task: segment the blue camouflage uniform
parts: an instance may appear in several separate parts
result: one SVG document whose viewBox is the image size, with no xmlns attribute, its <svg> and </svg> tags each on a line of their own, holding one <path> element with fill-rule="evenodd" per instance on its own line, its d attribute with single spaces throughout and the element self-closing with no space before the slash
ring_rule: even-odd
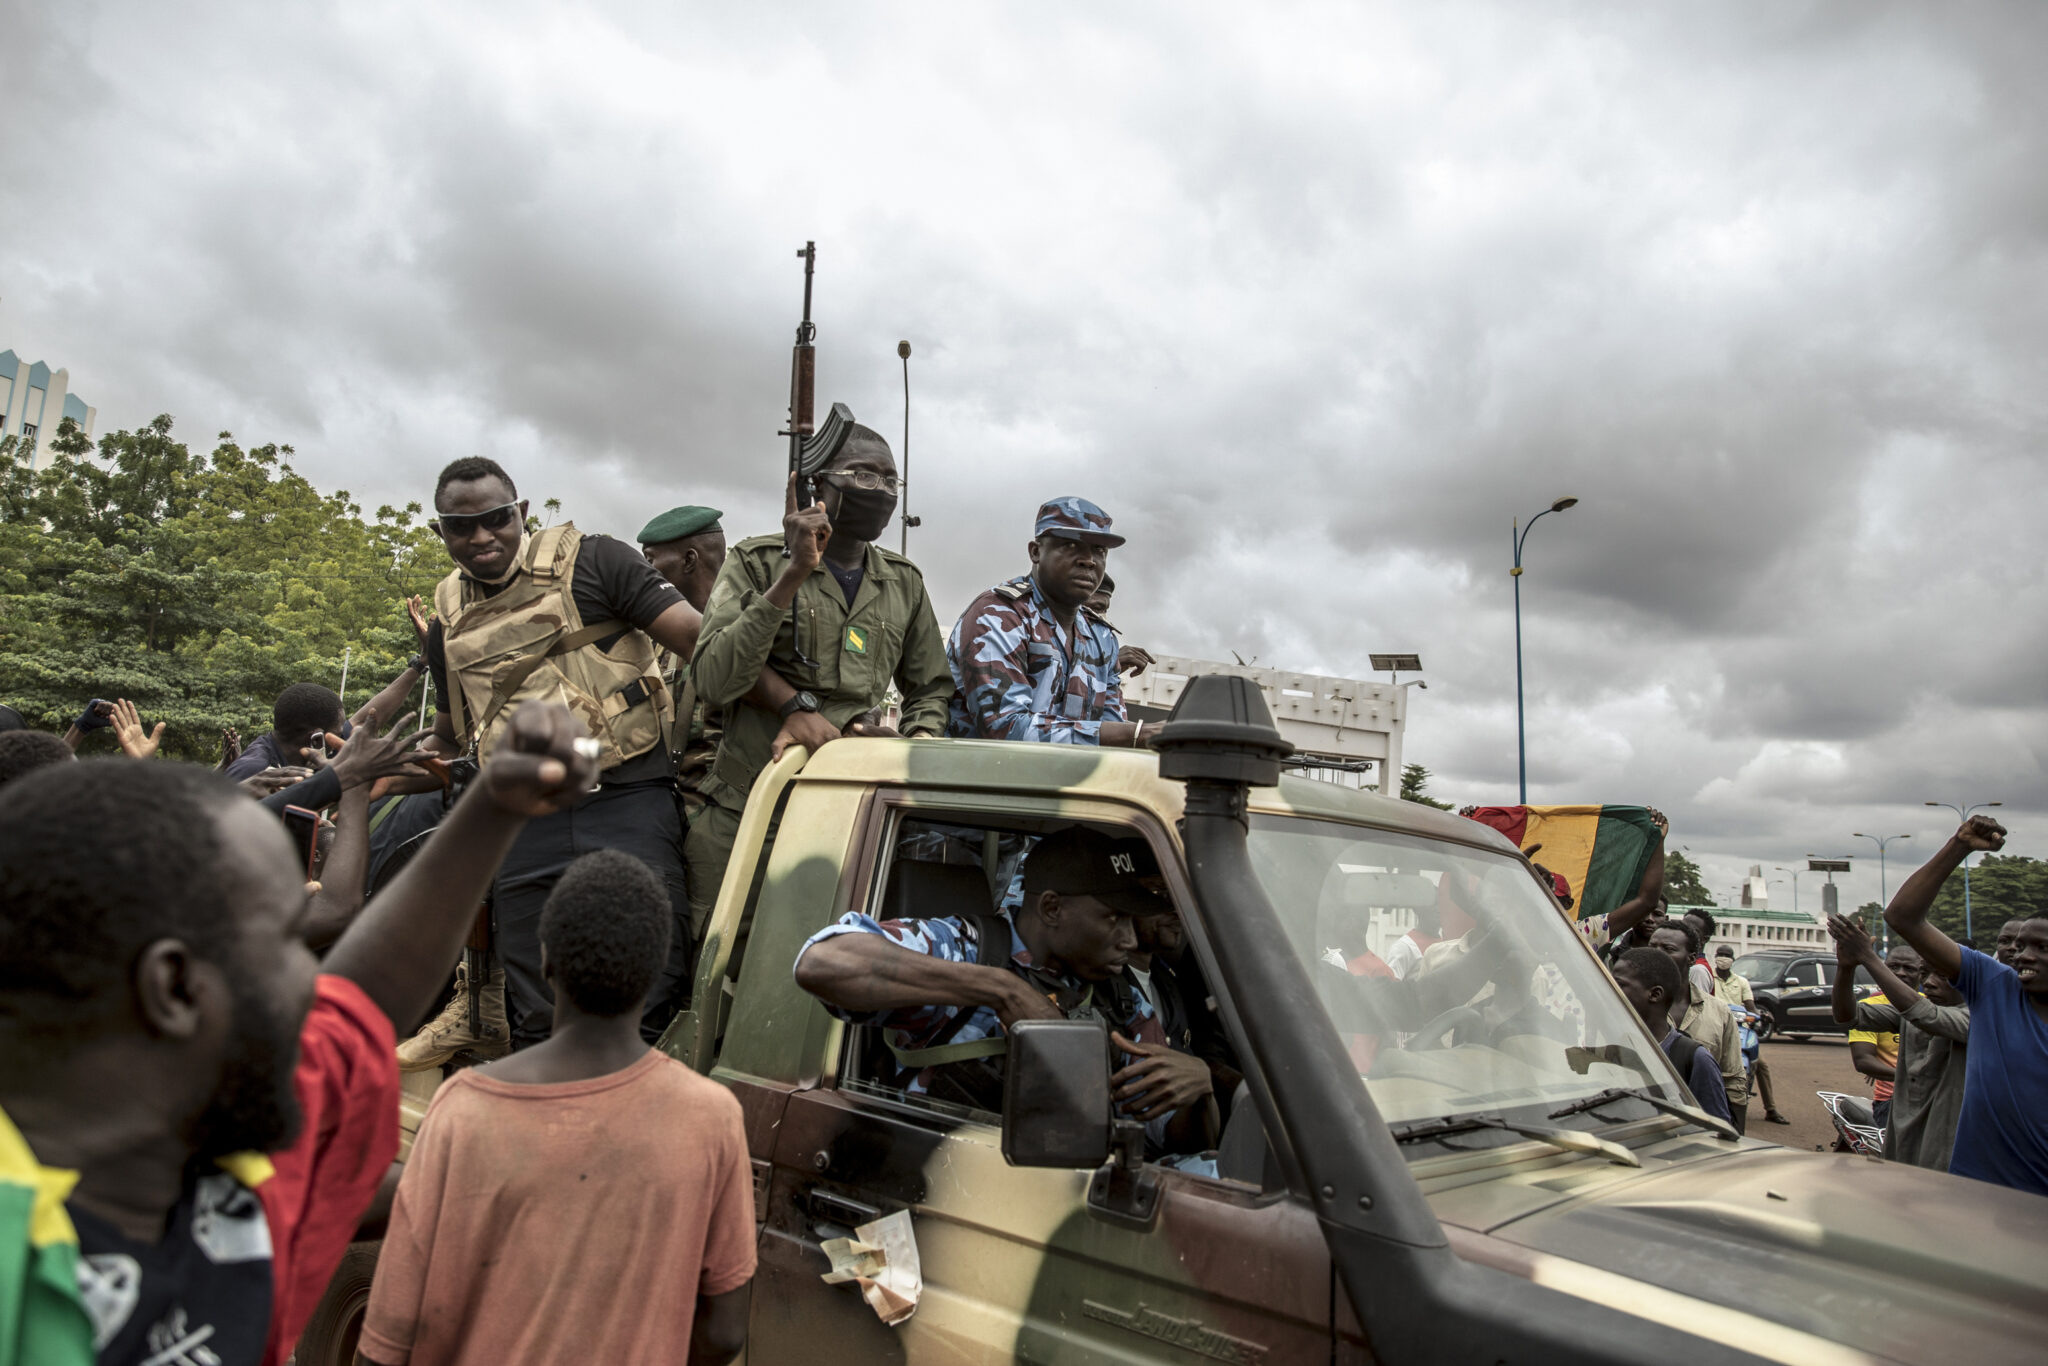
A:
<svg viewBox="0 0 2048 1366">
<path fill-rule="evenodd" d="M 972 602 L 951 631 L 946 652 L 956 690 L 949 709 L 948 736 L 1091 745 L 1098 744 L 1102 721 L 1128 721 L 1121 688 L 1116 634 L 1106 621 L 1084 606 L 1077 609 L 1072 632 L 1063 631 L 1032 576 L 1024 575 L 989 589 Z M 1124 540 L 1108 531 L 1112 521 L 1098 506 L 1078 497 L 1062 497 L 1041 506 L 1034 535 L 1069 536 L 1112 547 Z"/>
<path fill-rule="evenodd" d="M 861 1014 L 824 1002 L 827 1011 L 845 1022 L 886 1029 L 891 1045 L 905 1053 L 915 1053 L 945 1033 L 952 1044 L 963 1045 L 1004 1036 L 995 1009 L 985 1006 L 922 1005 Z M 797 962 L 813 944 L 844 934 L 865 933 L 881 936 L 899 947 L 946 962 L 976 963 L 977 947 L 967 923 L 954 917 L 881 921 L 861 912 L 850 912 L 810 937 L 799 951 Z M 1144 993 L 1129 989 L 1113 992 L 1107 983 L 1094 992 L 1091 1007 L 1127 1037 L 1143 1043 L 1168 1043 L 1164 1030 Z M 1031 953 L 1007 919 L 1003 921 L 1011 940 L 1010 963 L 1017 974 L 1057 995 L 1063 1005 L 1089 996 L 1088 985 L 1059 977 L 1035 966 Z M 914 1094 L 930 1091 L 935 1068 L 924 1067 L 905 1088 Z M 963 1011 L 970 1017 L 958 1029 L 948 1029 Z"/>
</svg>

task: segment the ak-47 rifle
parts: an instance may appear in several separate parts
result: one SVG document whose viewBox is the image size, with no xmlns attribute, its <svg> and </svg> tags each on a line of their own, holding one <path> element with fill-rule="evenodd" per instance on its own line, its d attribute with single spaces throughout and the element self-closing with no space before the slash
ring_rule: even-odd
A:
<svg viewBox="0 0 2048 1366">
<path fill-rule="evenodd" d="M 809 241 L 796 253 L 804 262 L 804 283 L 802 316 L 797 328 L 793 352 L 788 429 L 790 474 L 795 481 L 797 506 L 804 509 L 816 500 L 813 482 L 801 469 L 803 447 L 814 426 L 815 340 L 816 330 L 811 318 L 812 290 L 816 257 L 815 241 Z"/>
</svg>

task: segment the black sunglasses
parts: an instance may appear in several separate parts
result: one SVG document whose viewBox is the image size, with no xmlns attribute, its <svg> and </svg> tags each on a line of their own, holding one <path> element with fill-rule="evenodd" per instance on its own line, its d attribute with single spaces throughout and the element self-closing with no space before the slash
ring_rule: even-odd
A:
<svg viewBox="0 0 2048 1366">
<path fill-rule="evenodd" d="M 448 539 L 459 539 L 470 534 L 479 526 L 492 531 L 503 529 L 518 515 L 519 503 L 512 502 L 474 514 L 440 514 L 431 524 L 439 534 Z"/>
</svg>

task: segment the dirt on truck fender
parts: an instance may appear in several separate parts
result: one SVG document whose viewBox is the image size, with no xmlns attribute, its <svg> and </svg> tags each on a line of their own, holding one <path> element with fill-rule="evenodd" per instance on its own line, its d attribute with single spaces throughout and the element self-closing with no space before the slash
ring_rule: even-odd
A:
<svg viewBox="0 0 2048 1366">
<path fill-rule="evenodd" d="M 1409 1202 L 1426 1228 L 1381 1242 L 1389 1287 L 1465 1279 L 1505 1305 L 1535 1295 L 1562 1326 L 1521 1359 L 1581 1360 L 1571 1336 L 1584 1324 L 1586 1359 L 1628 1360 L 1683 1345 L 1693 1361 L 1841 1362 L 2023 1359 L 2048 1328 L 2039 1250 L 2048 1244 L 2048 1201 L 1868 1158 L 1792 1152 L 1688 1116 L 1690 1098 L 1598 962 L 1505 839 L 1475 822 L 1371 793 L 1291 777 L 1251 789 L 1238 824 L 1260 895 L 1244 897 L 1261 948 L 1310 990 L 1288 1007 L 1319 1023 L 1287 1034 L 1270 999 L 1236 999 L 1214 943 L 1246 929 L 1200 895 L 1183 848 L 1190 786 L 1163 778 L 1154 753 L 998 742 L 848 739 L 777 762 L 755 784 L 697 968 L 692 1009 L 676 1019 L 660 1046 L 733 1089 L 745 1113 L 761 1241 L 747 1358 L 863 1362 L 1363 1361 L 1407 1358 L 1386 1305 L 1356 1299 L 1381 1254 L 1342 1227 Z M 1148 1165 L 1120 1185 L 1111 1168 L 1013 1166 L 1004 1159 L 1004 1118 L 904 1093 L 875 1030 L 841 1024 L 795 984 L 791 967 L 803 940 L 851 909 L 886 917 L 987 912 L 998 903 L 1029 839 L 1077 822 L 1151 844 L 1246 1073 L 1211 1174 Z M 823 1242 L 897 1210 L 911 1211 L 925 1288 L 913 1316 L 886 1327 L 852 1285 L 825 1285 Z M 1350 1131 L 1288 1132 L 1300 1086 L 1346 1100 L 1385 1130 L 1355 1176 L 1361 1197 L 1337 1210 L 1337 1181 L 1303 1182 Z M 1420 922 L 1445 930 L 1404 984 L 1378 977 L 1369 962 Z M 1439 973 L 1485 980 L 1461 1005 L 1425 1021 L 1394 1012 Z M 981 875 L 913 878 L 902 867 L 934 861 Z M 908 888 L 942 883 L 947 897 L 910 905 Z M 430 1094 L 415 1084 L 404 1105 L 412 1129 Z M 1913 1230 L 1912 1258 L 1900 1258 L 1899 1229 Z"/>
</svg>

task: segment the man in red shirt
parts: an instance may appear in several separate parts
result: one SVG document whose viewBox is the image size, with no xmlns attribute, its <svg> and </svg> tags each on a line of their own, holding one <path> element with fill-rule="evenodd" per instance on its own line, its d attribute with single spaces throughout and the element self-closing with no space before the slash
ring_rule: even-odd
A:
<svg viewBox="0 0 2048 1366">
<path fill-rule="evenodd" d="M 0 1138 L 26 1146 L 49 1189 L 69 1190 L 55 1219 L 75 1227 L 78 1333 L 100 1363 L 191 1362 L 238 1366 L 284 1361 L 398 1149 L 395 1026 L 410 1031 L 438 994 L 498 863 L 527 818 L 557 809 L 589 786 L 595 762 L 576 751 L 581 728 L 563 707 L 526 703 L 476 783 L 425 848 L 318 963 L 298 936 L 313 898 L 288 834 L 228 781 L 200 768 L 112 760 L 40 770 L 0 792 Z"/>
</svg>

